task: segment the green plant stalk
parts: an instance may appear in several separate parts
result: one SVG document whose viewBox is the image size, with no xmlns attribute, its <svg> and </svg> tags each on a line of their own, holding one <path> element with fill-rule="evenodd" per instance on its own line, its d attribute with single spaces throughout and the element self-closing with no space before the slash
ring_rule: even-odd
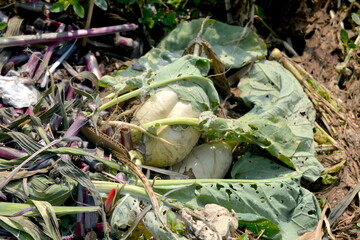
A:
<svg viewBox="0 0 360 240">
<path fill-rule="evenodd" d="M 0 215 L 9 217 L 21 211 L 23 211 L 27 209 L 30 209 L 35 206 L 32 204 L 19 203 L 1 202 L 0 205 Z M 53 206 L 56 215 L 58 216 L 74 214 L 86 212 L 95 212 L 97 211 L 101 208 L 97 206 L 84 207 L 80 206 L 71 206 L 73 207 L 67 206 Z M 36 208 L 24 213 L 23 216 L 40 216 L 40 214 Z"/>
<path fill-rule="evenodd" d="M 183 81 L 190 78 L 194 79 L 205 80 L 203 79 L 210 81 L 206 78 L 201 76 L 197 76 L 189 75 L 188 76 L 184 76 L 167 80 L 162 82 L 151 84 L 148 86 L 143 87 L 120 96 L 100 106 L 98 109 L 99 112 L 103 111 L 115 105 L 135 97 L 139 96 L 144 89 L 152 89 L 157 88 L 170 83 L 178 81 Z"/>
<path fill-rule="evenodd" d="M 119 189 L 122 194 L 129 194 L 133 196 L 138 197 L 145 200 L 149 200 L 149 197 L 146 191 L 143 187 L 134 185 L 127 185 L 119 183 L 115 183 L 102 181 L 92 181 L 97 190 L 101 193 L 109 194 L 107 193 L 109 193 L 111 189 Z M 156 197 L 158 198 L 162 196 L 162 195 L 155 193 Z"/>
<path fill-rule="evenodd" d="M 161 119 L 143 124 L 143 125 L 140 126 L 145 129 L 153 126 L 172 125 L 177 125 L 181 124 L 195 126 L 199 126 L 199 119 L 197 118 L 189 118 L 181 117 L 179 118 L 167 118 Z"/>
<path fill-rule="evenodd" d="M 211 183 L 220 183 L 218 182 L 232 184 L 241 183 L 262 183 L 280 181 L 291 178 L 289 177 L 291 176 L 282 176 L 284 177 L 280 177 L 268 179 L 194 179 L 172 180 L 149 180 L 151 184 L 155 187 L 158 186 L 158 187 L 163 186 L 173 186 L 188 185 L 195 184 L 200 183 L 198 184 Z M 299 178 L 303 175 L 300 173 L 295 173 L 290 177 L 296 179 L 301 179 Z M 142 186 L 140 182 L 137 183 L 138 186 Z"/>
<path fill-rule="evenodd" d="M 168 186 L 182 186 L 195 184 L 214 183 L 220 183 L 218 182 L 231 184 L 240 183 L 262 183 L 280 181 L 284 179 L 289 179 L 290 177 L 294 179 L 299 179 L 303 175 L 300 173 L 295 173 L 291 176 L 287 176 L 275 178 L 267 179 L 206 179 L 196 179 L 174 180 L 149 180 L 151 184 L 155 187 Z M 108 194 L 111 189 L 120 189 L 121 194 L 129 194 L 133 196 L 138 197 L 144 200 L 149 200 L 149 197 L 140 181 L 136 183 L 138 185 L 126 185 L 119 183 L 115 183 L 100 181 L 92 181 L 97 190 L 101 193 Z M 164 195 L 160 195 L 162 194 L 155 193 L 158 199 Z"/>
</svg>

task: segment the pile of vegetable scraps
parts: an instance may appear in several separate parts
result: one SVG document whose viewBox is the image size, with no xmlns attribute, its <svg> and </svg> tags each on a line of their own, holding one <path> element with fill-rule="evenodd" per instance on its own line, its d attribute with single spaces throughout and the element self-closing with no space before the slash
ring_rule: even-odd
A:
<svg viewBox="0 0 360 240">
<path fill-rule="evenodd" d="M 99 107 L 95 115 L 119 103 L 131 110 L 131 114 L 116 120 L 116 115 L 108 113 L 108 120 L 103 120 L 99 128 L 112 132 L 111 136 L 115 136 L 118 129 L 131 129 L 131 157 L 143 167 L 161 175 L 163 180 L 152 181 L 154 191 L 183 204 L 191 209 L 201 209 L 211 203 L 215 203 L 233 212 L 239 226 L 245 226 L 256 234 L 262 233 L 262 237 L 272 239 L 297 239 L 299 233 L 313 230 L 318 222 L 320 211 L 315 196 L 299 185 L 302 178 L 313 183 L 320 175 L 323 168 L 314 156 L 313 133 L 315 114 L 313 107 L 296 78 L 279 63 L 265 59 L 267 51 L 265 43 L 254 32 L 237 26 L 232 26 L 213 20 L 200 19 L 182 23 L 162 40 L 160 44 L 138 60 L 128 69 L 114 72 L 109 76 L 102 77 L 99 82 L 100 87 L 113 87 L 115 93 L 108 96 L 111 100 Z M 149 222 L 151 217 L 146 214 L 144 224 L 152 235 L 164 239 L 171 238 L 172 234 Z M 237 118 L 219 117 L 226 104 L 233 106 L 228 111 L 242 110 Z M 185 223 L 183 231 L 175 231 L 177 237 L 183 236 L 188 219 L 179 222 Z M 132 218 L 122 220 L 122 224 L 113 222 L 116 226 L 131 224 Z M 167 216 L 172 206 L 163 204 Z M 227 224 L 226 234 L 230 234 L 233 227 Z M 176 211 L 177 219 L 184 219 L 181 212 Z M 230 104 L 230 90 L 234 93 L 237 88 L 241 94 L 232 94 Z M 116 206 L 123 209 L 125 202 Z M 127 213 L 136 211 L 133 209 L 127 209 Z M 227 72 L 233 73 L 226 79 Z M 118 127 L 109 130 L 109 126 Z"/>
<path fill-rule="evenodd" d="M 44 148 L 28 136 L 8 132 L 6 135 L 25 145 L 31 143 L 35 150 L 45 151 L 43 156 L 61 156 L 56 162 L 57 181 L 45 175 L 40 179 L 29 180 L 26 190 L 20 181 L 13 181 L 2 187 L 4 192 L 14 194 L 20 199 L 34 199 L 24 209 L 35 204 L 40 213 L 41 207 L 53 207 L 54 217 L 64 214 L 57 206 L 64 204 L 75 190 L 80 193 L 87 189 L 93 209 L 82 208 L 88 212 L 83 217 L 97 226 L 97 231 L 103 232 L 104 236 L 113 239 L 229 239 L 248 239 L 248 234 L 265 239 L 293 240 L 316 228 L 321 211 L 316 198 L 311 192 L 301 186 L 300 182 L 315 182 L 320 176 L 323 168 L 315 156 L 313 133 L 315 110 L 297 79 L 278 62 L 266 59 L 267 47 L 263 40 L 249 29 L 225 24 L 211 19 L 199 19 L 181 23 L 161 41 L 159 45 L 134 62 L 128 68 L 115 71 L 98 79 L 94 74 L 83 72 L 79 76 L 91 80 L 95 89 L 91 94 L 76 86 L 74 78 L 70 83 L 75 93 L 81 97 L 83 106 L 61 140 L 49 141 Z M 74 165 L 74 157 L 81 159 L 93 170 L 91 174 L 86 174 Z M 68 100 L 65 105 L 54 107 L 53 111 L 68 112 L 76 105 Z M 113 89 L 111 93 L 101 98 L 99 92 L 100 87 Z M 57 187 L 57 191 L 40 190 L 41 183 Z M 0 225 L 12 227 L 7 217 L 0 217 Z M 44 201 L 49 205 L 38 205 Z M 38 216 L 32 210 L 28 213 Z"/>
</svg>

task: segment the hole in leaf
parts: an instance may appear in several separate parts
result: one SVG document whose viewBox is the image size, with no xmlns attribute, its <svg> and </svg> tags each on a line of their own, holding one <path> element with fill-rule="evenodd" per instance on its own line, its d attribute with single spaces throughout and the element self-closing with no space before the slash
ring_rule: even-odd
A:
<svg viewBox="0 0 360 240">
<path fill-rule="evenodd" d="M 316 214 L 316 211 L 315 210 L 312 210 L 308 211 L 309 216 L 310 215 L 312 215 Z"/>
<path fill-rule="evenodd" d="M 253 130 L 257 130 L 259 129 L 255 126 L 250 124 L 248 126 Z"/>
<path fill-rule="evenodd" d="M 219 184 L 216 184 L 217 191 L 218 190 L 220 190 L 225 187 Z"/>
<path fill-rule="evenodd" d="M 230 198 L 232 194 L 232 191 L 228 189 L 226 189 L 226 193 L 227 193 Z"/>
</svg>

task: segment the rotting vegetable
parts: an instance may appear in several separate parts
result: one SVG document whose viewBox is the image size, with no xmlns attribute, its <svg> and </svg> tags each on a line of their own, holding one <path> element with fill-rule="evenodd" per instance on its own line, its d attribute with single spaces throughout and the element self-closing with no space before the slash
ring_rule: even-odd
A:
<svg viewBox="0 0 360 240">
<path fill-rule="evenodd" d="M 232 153 L 234 142 L 218 141 L 220 142 L 212 142 L 203 144 L 195 147 L 185 159 L 179 163 L 171 167 L 172 170 L 189 176 L 190 177 L 194 177 L 197 179 L 220 179 L 224 178 L 230 167 L 233 159 Z"/>
<path fill-rule="evenodd" d="M 200 132 L 192 127 L 188 126 L 181 127 L 168 125 L 166 126 L 161 126 L 156 130 L 159 137 L 171 143 L 171 144 L 163 143 L 165 142 L 155 138 L 144 140 L 145 149 L 145 160 L 144 164 L 159 167 L 164 167 L 173 165 L 183 160 L 196 144 L 200 136 Z M 134 116 L 133 122 L 137 123 L 140 125 L 162 119 L 167 118 L 189 117 L 194 118 L 198 118 L 201 112 L 193 108 L 189 102 L 182 101 L 175 92 L 169 89 L 160 89 L 138 109 Z"/>
<path fill-rule="evenodd" d="M 191 55 L 187 55 L 174 62 L 154 72 L 150 71 L 143 75 L 142 81 L 136 81 L 137 77 L 121 79 L 127 82 L 124 84 L 126 89 L 128 83 L 134 87 L 134 82 L 139 89 L 133 91 L 122 95 L 99 107 L 99 111 L 103 110 L 113 105 L 118 103 L 140 95 L 140 99 L 145 99 L 143 104 L 134 115 L 132 123 L 137 124 L 145 128 L 152 133 L 159 136 L 161 138 L 151 138 L 134 134 L 134 141 L 137 150 L 144 154 L 144 164 L 160 167 L 170 166 L 184 159 L 196 144 L 200 136 L 200 132 L 190 125 L 198 126 L 198 118 L 203 111 L 211 111 L 215 109 L 219 102 L 219 97 L 212 81 L 202 76 L 207 74 L 210 68 L 210 64 L 209 60 Z M 160 126 L 164 120 L 167 121 L 173 121 L 171 125 Z"/>
</svg>

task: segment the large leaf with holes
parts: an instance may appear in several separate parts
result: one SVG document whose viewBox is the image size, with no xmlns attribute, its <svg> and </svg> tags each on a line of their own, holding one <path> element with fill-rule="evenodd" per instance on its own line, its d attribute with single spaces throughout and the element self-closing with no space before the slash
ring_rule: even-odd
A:
<svg viewBox="0 0 360 240">
<path fill-rule="evenodd" d="M 199 37 L 209 43 L 213 52 L 218 56 L 226 68 L 239 68 L 249 63 L 258 59 L 262 59 L 267 55 L 266 43 L 248 28 L 230 25 L 211 19 L 204 22 L 204 19 L 196 19 L 191 21 L 181 23 L 161 41 L 157 47 L 152 49 L 135 63 L 130 67 L 125 70 L 119 71 L 110 76 L 104 76 L 100 81 L 100 86 L 116 86 L 115 89 L 128 89 L 140 83 L 142 78 L 146 75 L 148 70 L 156 71 L 169 64 L 174 62 L 182 56 L 184 51 L 192 41 L 197 38 L 203 25 L 203 30 Z"/>
<path fill-rule="evenodd" d="M 255 114 L 260 118 L 282 118 L 287 127 L 290 128 L 293 138 L 300 143 L 290 159 L 292 163 L 296 166 L 296 169 L 303 173 L 303 177 L 310 181 L 315 181 L 320 175 L 323 168 L 315 157 L 315 151 L 313 141 L 313 130 L 315 119 L 315 111 L 312 104 L 303 90 L 301 85 L 292 74 L 278 63 L 273 61 L 262 61 L 255 64 L 249 73 L 242 78 L 238 86 L 242 92 L 240 97 L 245 104 L 252 109 L 248 114 Z"/>
<path fill-rule="evenodd" d="M 298 238 L 298 231 L 309 231 L 315 228 L 318 222 L 320 215 L 320 210 L 315 196 L 310 192 L 300 186 L 299 181 L 301 174 L 296 175 L 263 180 L 214 180 L 216 181 L 198 179 L 194 184 L 189 186 L 184 189 L 170 193 L 168 197 L 175 199 L 193 208 L 203 207 L 209 203 L 214 203 L 222 206 L 230 210 L 233 209 L 238 215 L 242 225 L 247 222 L 253 226 L 256 221 L 260 224 L 267 224 L 270 232 L 264 233 L 274 239 L 292 240 Z M 155 181 L 155 188 L 160 194 L 176 188 L 181 184 L 191 183 L 191 180 L 165 181 Z M 263 219 L 266 219 L 276 224 L 280 229 L 280 233 L 275 234 L 277 229 Z"/>
<path fill-rule="evenodd" d="M 294 137 L 290 129 L 282 118 L 276 117 L 262 117 L 256 114 L 250 113 L 238 119 L 225 119 L 216 116 L 210 112 L 203 112 L 200 116 L 200 128 L 203 133 L 211 139 L 220 138 L 227 140 L 239 142 L 243 142 L 255 144 L 266 150 L 291 168 L 295 168 L 295 166 L 291 159 L 299 144 Z"/>
<path fill-rule="evenodd" d="M 298 173 L 296 171 L 292 170 L 285 166 L 280 164 L 276 159 L 270 159 L 266 157 L 258 155 L 254 152 L 261 150 L 258 148 L 254 148 L 253 152 L 247 152 L 236 161 L 231 170 L 231 177 L 235 179 L 265 179 L 282 177 L 287 176 L 291 176 Z"/>
<path fill-rule="evenodd" d="M 210 43 L 212 49 L 224 64 L 227 67 L 238 68 L 254 60 L 263 58 L 267 55 L 267 50 L 264 41 L 248 28 L 226 24 L 212 19 L 210 19 L 204 22 L 204 19 L 198 19 L 181 23 L 161 41 L 157 48 L 161 50 L 165 50 L 170 52 L 174 55 L 179 57 L 191 42 L 196 39 L 199 34 L 200 39 L 204 40 Z"/>
<path fill-rule="evenodd" d="M 117 231 L 120 230 L 125 230 L 128 226 L 132 225 L 136 218 L 137 214 L 139 214 L 141 211 L 140 205 L 140 201 L 130 195 L 125 195 L 123 198 L 116 202 L 114 209 L 111 214 L 110 224 L 111 228 Z"/>
</svg>

